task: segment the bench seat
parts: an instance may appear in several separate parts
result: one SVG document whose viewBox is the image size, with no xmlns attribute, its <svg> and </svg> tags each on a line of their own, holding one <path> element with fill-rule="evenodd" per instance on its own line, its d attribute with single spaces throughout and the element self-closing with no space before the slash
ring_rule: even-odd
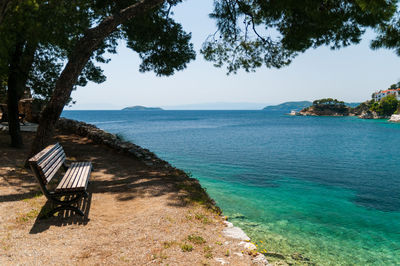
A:
<svg viewBox="0 0 400 266">
<path fill-rule="evenodd" d="M 86 191 L 92 167 L 92 164 L 89 162 L 78 162 L 76 163 L 72 163 L 63 177 L 54 192 L 60 192 L 81 191 Z"/>
</svg>

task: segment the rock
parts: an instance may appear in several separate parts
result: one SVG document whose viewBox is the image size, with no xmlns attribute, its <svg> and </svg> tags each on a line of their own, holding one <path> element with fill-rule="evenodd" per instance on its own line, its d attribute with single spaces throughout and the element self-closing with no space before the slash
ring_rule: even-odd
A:
<svg viewBox="0 0 400 266">
<path fill-rule="evenodd" d="M 239 243 L 239 246 L 242 246 L 246 249 L 251 251 L 252 250 L 256 250 L 257 248 L 253 243 L 247 242 L 243 242 L 243 241 Z"/>
<path fill-rule="evenodd" d="M 227 221 L 223 221 L 223 225 L 224 224 L 229 228 L 233 227 L 233 224 L 232 223 Z"/>
<path fill-rule="evenodd" d="M 222 265 L 227 264 L 228 264 L 230 263 L 226 261 L 222 258 L 215 258 L 215 262 L 216 261 L 222 264 Z"/>
<path fill-rule="evenodd" d="M 359 118 L 364 119 L 373 119 L 374 116 L 373 116 L 372 112 L 368 111 L 365 111 L 361 113 L 362 114 L 358 116 Z"/>
<path fill-rule="evenodd" d="M 400 122 L 400 115 L 398 114 L 394 114 L 390 117 L 389 121 L 392 122 Z"/>
<path fill-rule="evenodd" d="M 310 261 L 310 259 L 303 256 L 303 255 L 299 253 L 295 253 L 291 255 L 292 259 L 300 261 Z"/>
<path fill-rule="evenodd" d="M 223 230 L 223 234 L 228 237 L 235 239 L 244 240 L 250 240 L 250 239 L 241 228 L 237 227 L 228 227 Z"/>
<path fill-rule="evenodd" d="M 270 265 L 268 261 L 265 257 L 264 255 L 260 254 L 259 254 L 254 258 L 253 259 L 253 263 L 255 263 L 257 265 Z"/>
<path fill-rule="evenodd" d="M 225 221 L 223 222 L 227 227 L 223 230 L 223 234 L 226 236 L 234 239 L 245 240 L 249 241 L 250 239 L 242 229 L 238 227 L 233 226 L 233 224 L 229 222 Z"/>
<path fill-rule="evenodd" d="M 358 117 L 362 119 L 383 119 L 387 117 L 384 116 L 379 116 L 376 112 L 372 111 L 363 111 Z"/>
</svg>

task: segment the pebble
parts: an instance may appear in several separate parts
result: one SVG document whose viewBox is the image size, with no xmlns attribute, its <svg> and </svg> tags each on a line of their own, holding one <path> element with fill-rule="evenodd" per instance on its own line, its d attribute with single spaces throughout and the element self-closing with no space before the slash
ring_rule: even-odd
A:
<svg viewBox="0 0 400 266">
<path fill-rule="evenodd" d="M 229 262 L 228 262 L 222 258 L 215 258 L 215 262 L 216 261 L 222 264 L 222 265 L 227 264 L 229 264 Z"/>
</svg>

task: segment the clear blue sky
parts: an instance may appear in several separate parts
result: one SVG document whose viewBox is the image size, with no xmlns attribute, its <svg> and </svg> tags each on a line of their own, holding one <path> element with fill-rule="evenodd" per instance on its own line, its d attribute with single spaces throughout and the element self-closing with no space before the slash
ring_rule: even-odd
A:
<svg viewBox="0 0 400 266">
<path fill-rule="evenodd" d="M 154 73 L 140 73 L 138 69 L 140 62 L 138 56 L 121 42 L 117 54 L 111 56 L 112 60 L 109 64 L 102 65 L 108 80 L 102 84 L 90 84 L 73 92 L 73 97 L 77 102 L 71 109 L 79 110 L 90 109 L 118 109 L 133 105 L 156 106 L 173 108 L 180 105 L 210 103 L 253 103 L 256 108 L 265 104 L 275 104 L 287 101 L 311 100 L 327 97 L 337 98 L 349 102 L 357 102 L 369 99 L 373 91 L 386 88 L 393 83 L 400 81 L 400 58 L 391 51 L 382 49 L 377 51 L 369 50 L 369 40 L 374 35 L 370 31 L 361 44 L 336 51 L 333 51 L 326 47 L 309 50 L 295 59 L 291 65 L 280 70 L 263 68 L 258 69 L 256 73 L 248 73 L 241 71 L 235 75 L 226 76 L 226 69 L 213 67 L 212 63 L 205 61 L 199 53 L 196 60 L 191 62 L 186 69 L 170 77 L 156 77 Z M 176 20 L 182 23 L 185 30 L 192 33 L 192 40 L 198 52 L 207 36 L 215 31 L 214 21 L 208 18 L 208 14 L 212 11 L 212 0 L 187 0 L 176 7 L 174 11 Z"/>
</svg>

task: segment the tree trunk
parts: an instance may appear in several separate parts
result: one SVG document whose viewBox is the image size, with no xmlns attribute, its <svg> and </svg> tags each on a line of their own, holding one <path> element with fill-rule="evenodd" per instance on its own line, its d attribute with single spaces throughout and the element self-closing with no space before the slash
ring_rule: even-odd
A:
<svg viewBox="0 0 400 266">
<path fill-rule="evenodd" d="M 7 10 L 11 3 L 11 0 L 0 0 L 0 24 L 2 23 L 5 16 L 7 12 Z"/>
<path fill-rule="evenodd" d="M 40 151 L 50 141 L 50 137 L 53 135 L 56 123 L 58 120 L 64 107 L 68 100 L 82 70 L 87 63 L 93 53 L 105 39 L 109 35 L 116 30 L 118 26 L 132 18 L 149 11 L 165 2 L 167 0 L 141 0 L 139 2 L 119 11 L 114 15 L 106 18 L 97 26 L 88 30 L 86 34 L 78 41 L 65 67 L 57 81 L 55 88 L 49 102 L 42 111 L 36 136 L 33 143 L 29 156 L 32 156 Z"/>
<path fill-rule="evenodd" d="M 11 139 L 11 146 L 14 147 L 19 148 L 23 147 L 23 142 L 22 137 L 20 132 L 19 115 L 18 103 L 22 96 L 24 92 L 26 83 L 28 78 L 29 72 L 33 64 L 34 54 L 36 50 L 36 46 L 26 42 L 27 41 L 17 41 L 16 44 L 15 49 L 11 56 L 11 60 L 9 66 L 9 70 L 7 92 L 8 123 L 9 128 L 9 132 Z"/>
</svg>

